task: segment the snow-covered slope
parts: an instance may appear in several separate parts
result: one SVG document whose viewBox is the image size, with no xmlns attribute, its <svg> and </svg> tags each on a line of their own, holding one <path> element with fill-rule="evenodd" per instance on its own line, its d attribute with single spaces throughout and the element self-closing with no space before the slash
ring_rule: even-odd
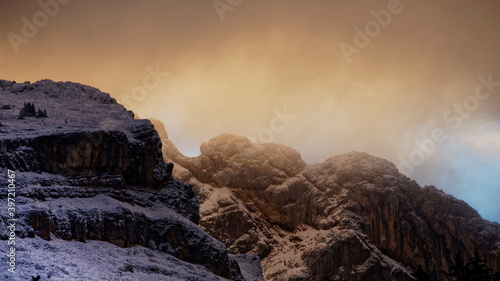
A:
<svg viewBox="0 0 500 281">
<path fill-rule="evenodd" d="M 140 246 L 135 246 L 128 248 L 122 248 L 106 242 L 92 240 L 85 243 L 74 241 L 69 241 L 53 238 L 49 242 L 38 237 L 21 239 L 17 249 L 17 274 L 14 275 L 2 268 L 0 272 L 0 280 L 24 281 L 40 275 L 42 281 L 52 280 L 57 281 L 98 281 L 109 280 L 132 281 L 145 281 L 162 280 L 169 281 L 204 280 L 208 281 L 227 280 L 209 271 L 206 267 L 186 262 L 172 256 L 172 255 Z M 7 243 L 0 243 L 0 251 L 3 253 L 7 252 Z"/>
<path fill-rule="evenodd" d="M 0 249 L 7 254 L 13 246 L 16 254 L 15 274 L 9 272 L 6 254 L 0 264 L 0 280 L 28 280 L 39 275 L 47 280 L 248 280 L 240 269 L 238 259 L 229 256 L 226 247 L 199 228 L 199 202 L 191 186 L 175 180 L 171 176 L 173 166 L 163 161 L 160 138 L 149 120 L 135 120 L 133 115 L 108 95 L 94 88 L 74 83 L 45 80 L 34 83 L 17 83 L 0 80 L 0 203 Z M 47 113 L 47 117 L 19 116 L 25 105 L 29 110 L 32 106 Z M 15 174 L 15 201 L 8 199 L 8 176 Z M 244 262 L 244 268 L 253 268 L 252 272 L 259 272 L 260 265 Z M 7 208 L 8 200 L 15 203 L 12 210 Z M 14 232 L 9 219 L 16 219 Z M 15 246 L 7 243 L 15 235 Z"/>
<path fill-rule="evenodd" d="M 1 97 L 0 106 L 10 106 L 10 109 L 0 109 L 0 120 L 4 125 L 1 129 L 0 139 L 27 138 L 54 134 L 86 131 L 87 132 L 103 130 L 121 130 L 126 133 L 125 127 L 137 125 L 137 120 L 133 121 L 133 113 L 117 103 L 109 94 L 101 92 L 97 89 L 89 86 L 68 82 L 60 82 L 56 83 L 50 80 L 44 80 L 33 83 L 15 83 L 11 81 L 0 80 L 0 89 Z M 46 109 L 49 118 L 26 118 L 22 120 L 17 119 L 23 106 L 27 102 L 33 103 L 36 109 Z"/>
</svg>

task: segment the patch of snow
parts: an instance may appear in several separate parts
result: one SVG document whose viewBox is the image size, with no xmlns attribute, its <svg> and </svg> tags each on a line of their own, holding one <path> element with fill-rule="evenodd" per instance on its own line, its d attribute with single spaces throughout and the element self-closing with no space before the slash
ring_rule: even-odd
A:
<svg viewBox="0 0 500 281">
<path fill-rule="evenodd" d="M 132 124 L 133 114 L 107 94 L 91 87 L 75 83 L 65 82 L 55 82 L 48 80 L 44 80 L 31 84 L 24 83 L 8 86 L 8 81 L 0 80 L 0 94 L 2 98 L 1 105 L 9 105 L 11 109 L 0 109 L 0 121 L 3 125 L 0 129 L 0 139 L 31 138 L 50 135 L 84 131 L 91 132 L 106 130 L 118 130 L 128 134 L 127 126 L 137 126 L 137 120 Z M 27 117 L 18 120 L 19 113 L 26 102 L 34 103 L 36 109 L 47 109 L 48 117 L 44 118 Z M 145 124 L 150 122 L 147 120 L 142 120 Z M 18 85 L 24 85 L 20 89 Z M 129 136 L 130 141 L 134 139 Z"/>
<path fill-rule="evenodd" d="M 134 246 L 130 248 L 122 248 L 106 242 L 94 241 L 81 242 L 60 240 L 54 237 L 50 242 L 36 237 L 16 240 L 16 274 L 8 272 L 6 260 L 3 256 L 0 265 L 0 280 L 25 281 L 37 276 L 41 276 L 41 280 L 66 281 L 70 280 L 79 281 L 106 281 L 110 280 L 131 281 L 171 281 L 200 280 L 215 281 L 228 280 L 210 273 L 204 266 L 187 263 L 168 254 L 139 246 Z M 7 241 L 0 241 L 0 252 L 6 253 L 8 249 Z"/>
</svg>

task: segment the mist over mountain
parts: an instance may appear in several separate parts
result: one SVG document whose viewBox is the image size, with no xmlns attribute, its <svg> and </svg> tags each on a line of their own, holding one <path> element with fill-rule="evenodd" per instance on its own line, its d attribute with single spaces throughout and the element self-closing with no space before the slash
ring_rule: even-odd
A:
<svg viewBox="0 0 500 281">
<path fill-rule="evenodd" d="M 500 224 L 485 220 L 465 202 L 445 193 L 436 186 L 421 186 L 400 172 L 393 162 L 361 152 L 349 152 L 331 157 L 319 164 L 307 164 L 295 149 L 274 143 L 252 143 L 248 138 L 229 134 L 222 134 L 201 145 L 201 156 L 192 158 L 182 155 L 169 138 L 165 127 L 160 121 L 139 119 L 108 94 L 82 84 L 44 80 L 35 83 L 0 80 L 0 134 L 0 169 L 5 183 L 15 175 L 15 211 L 1 208 L 0 247 L 4 253 L 15 253 L 15 264 L 0 263 L 0 278 L 7 280 L 26 280 L 39 276 L 43 280 L 358 280 L 425 280 L 452 280 L 457 257 L 464 261 L 473 261 L 476 255 L 492 273 L 500 269 Z M 7 184 L 1 186 L 0 201 L 7 204 L 10 190 Z M 13 252 L 8 243 L 14 239 Z"/>
<path fill-rule="evenodd" d="M 435 185 L 474 207 L 484 218 L 500 222 L 500 205 L 494 200 L 500 197 L 500 97 L 500 57 L 497 52 L 500 41 L 500 0 L 471 1 L 467 0 L 305 1 L 276 0 L 272 1 L 217 0 L 211 1 L 95 1 L 41 0 L 37 1 L 4 1 L 0 14 L 0 25 L 3 36 L 0 45 L 1 77 L 8 80 L 35 81 L 48 78 L 57 81 L 75 81 L 96 87 L 109 93 L 119 102 L 143 118 L 158 118 L 167 126 L 170 138 L 185 155 L 198 156 L 200 144 L 222 133 L 228 133 L 286 145 L 298 150 L 306 163 L 315 164 L 348 151 L 362 151 L 389 160 L 399 167 L 402 160 L 411 161 L 415 171 L 407 175 L 422 185 Z M 295 117 L 282 127 L 280 121 L 275 124 L 279 131 L 270 136 L 270 120 L 285 107 Z M 429 139 L 436 128 L 442 129 L 448 138 L 425 152 L 417 144 Z M 491 76 L 492 82 L 478 92 L 484 98 L 474 100 L 476 88 Z M 346 44 L 352 46 L 353 53 L 345 53 Z"/>
<path fill-rule="evenodd" d="M 0 142 L 0 167 L 3 183 L 1 188 L 0 201 L 6 205 L 1 209 L 0 242 L 3 259 L 0 265 L 0 280 L 28 280 L 39 277 L 44 280 L 254 280 L 253 275 L 260 273 L 258 256 L 229 256 L 225 246 L 199 228 L 199 200 L 190 186 L 171 178 L 172 164 L 168 164 L 162 159 L 161 140 L 150 121 L 134 119 L 134 114 L 120 105 L 109 95 L 91 87 L 74 83 L 45 80 L 30 84 L 0 80 L 1 111 Z M 40 117 L 18 114 L 24 110 L 32 107 L 45 109 L 47 116 Z"/>
<path fill-rule="evenodd" d="M 160 121 L 153 121 L 164 143 L 163 151 L 167 161 L 175 162 L 173 176 L 190 183 L 200 198 L 201 227 L 228 247 L 230 253 L 256 253 L 261 257 L 265 280 L 412 280 L 420 267 L 429 276 L 429 280 L 452 280 L 450 273 L 457 255 L 466 260 L 473 257 L 476 249 L 493 270 L 498 270 L 500 247 L 500 224 L 485 220 L 465 202 L 445 193 L 434 186 L 421 186 L 398 171 L 397 167 L 389 161 L 360 152 L 352 152 L 332 157 L 319 164 L 307 165 L 293 148 L 275 144 L 255 144 L 243 137 L 223 134 L 201 145 L 201 156 L 193 158 L 185 157 L 173 145 Z"/>
</svg>

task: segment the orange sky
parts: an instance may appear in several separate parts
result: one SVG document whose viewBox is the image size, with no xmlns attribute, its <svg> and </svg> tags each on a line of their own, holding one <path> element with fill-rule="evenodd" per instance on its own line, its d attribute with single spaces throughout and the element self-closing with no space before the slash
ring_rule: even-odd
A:
<svg viewBox="0 0 500 281">
<path fill-rule="evenodd" d="M 171 138 L 182 152 L 196 156 L 200 143 L 224 132 L 247 136 L 257 141 L 271 141 L 295 147 L 308 163 L 320 162 L 331 156 L 353 150 L 364 151 L 386 158 L 399 165 L 414 156 L 412 177 L 422 184 L 433 184 L 465 200 L 489 219 L 500 220 L 500 206 L 490 198 L 500 198 L 500 127 L 499 123 L 500 87 L 494 86 L 491 96 L 474 104 L 473 97 L 481 76 L 500 82 L 500 1 L 399 1 L 252 1 L 246 0 L 194 1 L 123 1 L 43 0 L 39 2 L 3 1 L 0 19 L 0 79 L 34 81 L 47 78 L 57 81 L 72 81 L 90 85 L 109 93 L 144 118 L 154 117 L 163 121 Z M 441 129 L 448 138 L 427 153 L 418 144 L 431 137 L 434 129 Z M 347 58 L 342 48 L 347 44 L 358 49 Z M 462 117 L 456 109 L 468 101 L 468 108 Z M 281 119 L 276 114 L 285 108 L 290 117 Z"/>
</svg>

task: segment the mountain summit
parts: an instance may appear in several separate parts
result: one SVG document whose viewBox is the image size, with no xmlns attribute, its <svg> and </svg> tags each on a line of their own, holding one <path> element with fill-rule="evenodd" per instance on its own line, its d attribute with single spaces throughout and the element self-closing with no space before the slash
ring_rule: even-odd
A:
<svg viewBox="0 0 500 281">
<path fill-rule="evenodd" d="M 0 264 L 0 280 L 113 280 L 263 280 L 254 277 L 262 274 L 257 255 L 229 255 L 226 247 L 199 228 L 199 202 L 191 186 L 175 180 L 171 177 L 172 165 L 163 160 L 161 139 L 149 120 L 139 120 L 107 94 L 94 88 L 74 83 L 45 80 L 31 84 L 0 80 L 1 109 L 0 144 L 0 169 L 2 176 L 0 200 L 4 205 L 0 212 L 0 248 L 3 253 L 9 253 L 9 264 L 5 255 Z M 42 116 L 19 114 L 38 110 L 43 112 Z"/>
<path fill-rule="evenodd" d="M 243 137 L 223 134 L 201 145 L 201 156 L 193 158 L 183 156 L 169 139 L 163 124 L 159 121 L 134 119 L 134 114 L 119 104 L 109 95 L 91 87 L 75 83 L 44 80 L 34 83 L 17 83 L 0 79 L 0 170 L 3 182 L 0 187 L 0 201 L 6 204 L 0 211 L 0 250 L 9 255 L 10 263 L 0 262 L 1 280 L 187 280 L 236 280 L 241 281 L 280 280 L 453 280 L 452 275 L 465 272 L 461 261 L 468 261 L 465 267 L 486 273 L 485 268 L 498 272 L 500 265 L 500 224 L 484 220 L 470 206 L 432 186 L 420 187 L 416 182 L 401 174 L 391 162 L 365 153 L 351 152 L 329 158 L 323 163 L 308 166 L 295 149 L 276 144 L 255 144 Z"/>
<path fill-rule="evenodd" d="M 254 144 L 245 138 L 224 134 L 201 145 L 201 156 L 193 158 L 183 156 L 173 145 L 160 122 L 152 120 L 162 137 L 164 157 L 175 164 L 173 176 L 191 184 L 200 199 L 200 226 L 215 238 L 224 243 L 232 254 L 255 253 L 261 257 L 265 280 L 414 280 L 419 268 L 433 280 L 452 280 L 450 275 L 457 256 L 464 260 L 472 258 L 476 249 L 491 269 L 498 270 L 500 265 L 500 224 L 483 220 L 477 212 L 463 201 L 457 199 L 432 186 L 421 187 L 414 181 L 399 172 L 393 163 L 366 153 L 352 152 L 332 157 L 320 164 L 306 165 L 298 152 L 286 146 L 274 144 Z"/>
</svg>

